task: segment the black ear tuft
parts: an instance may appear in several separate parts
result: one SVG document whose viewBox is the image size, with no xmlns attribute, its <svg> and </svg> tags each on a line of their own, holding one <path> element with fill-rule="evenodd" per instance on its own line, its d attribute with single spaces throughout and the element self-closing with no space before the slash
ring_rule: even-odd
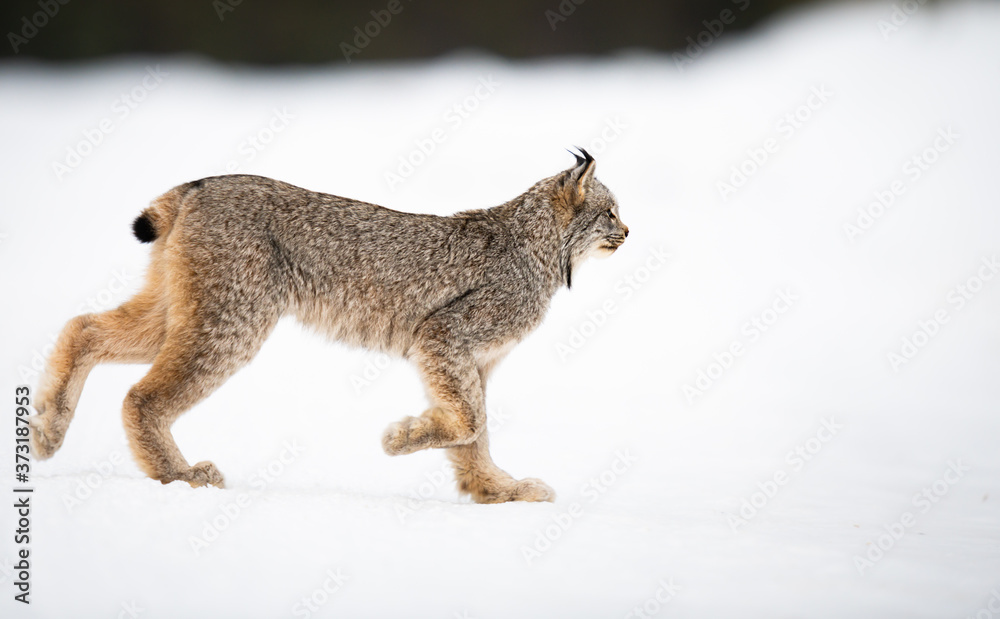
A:
<svg viewBox="0 0 1000 619">
<path fill-rule="evenodd" d="M 148 215 L 144 213 L 136 218 L 133 223 L 133 233 L 140 242 L 149 243 L 155 240 L 157 235 L 156 231 Z"/>
<path fill-rule="evenodd" d="M 583 166 L 595 160 L 593 158 L 584 148 L 577 146 L 574 147 L 583 155 L 567 150 L 576 157 L 576 162 L 577 166 Z"/>
</svg>

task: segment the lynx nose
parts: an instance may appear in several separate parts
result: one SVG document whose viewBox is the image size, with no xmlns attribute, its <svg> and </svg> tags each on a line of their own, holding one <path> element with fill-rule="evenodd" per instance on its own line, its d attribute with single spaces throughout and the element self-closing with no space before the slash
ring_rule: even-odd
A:
<svg viewBox="0 0 1000 619">
<path fill-rule="evenodd" d="M 626 225 L 624 231 L 624 235 L 627 239 L 628 233 L 629 235 L 629 230 L 627 226 Z"/>
</svg>

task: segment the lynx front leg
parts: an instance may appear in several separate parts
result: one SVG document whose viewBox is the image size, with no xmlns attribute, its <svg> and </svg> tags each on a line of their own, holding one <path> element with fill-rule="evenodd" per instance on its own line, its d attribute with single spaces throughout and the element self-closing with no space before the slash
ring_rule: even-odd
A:
<svg viewBox="0 0 1000 619">
<path fill-rule="evenodd" d="M 408 417 L 390 425 L 384 433 L 382 441 L 384 450 L 390 455 L 408 454 L 422 449 L 448 447 L 470 443 L 476 439 L 485 428 L 485 406 L 480 378 L 475 364 L 471 357 L 459 354 L 442 347 L 424 347 L 413 355 L 422 373 L 427 390 L 433 405 L 418 417 Z"/>
<path fill-rule="evenodd" d="M 489 452 L 489 443 L 488 430 L 484 429 L 480 435 L 474 442 L 464 445 L 453 447 L 448 450 L 448 456 L 454 468 L 459 491 L 468 494 L 478 503 L 497 503 L 513 501 L 555 501 L 555 491 L 539 479 L 531 478 L 516 480 L 494 463 Z M 480 381 L 485 391 L 488 376 L 492 368 L 499 360 L 499 355 L 485 360 L 479 368 Z"/>
<path fill-rule="evenodd" d="M 453 465 L 460 492 L 467 493 L 478 503 L 499 503 L 513 501 L 555 501 L 555 491 L 541 480 L 531 478 L 516 480 L 494 463 L 489 453 L 488 435 L 485 429 L 474 442 L 469 444 L 450 448 L 448 455 Z"/>
<path fill-rule="evenodd" d="M 469 494 L 478 503 L 498 503 L 512 501 L 553 501 L 556 493 L 540 479 L 517 480 L 495 465 L 490 455 L 485 410 L 485 384 L 491 363 L 481 367 L 470 359 L 452 354 L 442 346 L 436 354 L 428 353 L 426 346 L 416 356 L 429 392 L 436 405 L 417 417 L 408 417 L 389 426 L 383 437 L 383 447 L 389 455 L 407 454 L 421 449 L 447 447 L 454 468 L 460 492 Z"/>
</svg>

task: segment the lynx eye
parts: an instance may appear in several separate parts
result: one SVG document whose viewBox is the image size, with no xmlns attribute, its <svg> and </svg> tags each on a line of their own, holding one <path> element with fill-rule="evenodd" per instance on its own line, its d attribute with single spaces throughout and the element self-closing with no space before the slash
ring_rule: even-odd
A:
<svg viewBox="0 0 1000 619">
<path fill-rule="evenodd" d="M 610 209 L 609 208 L 606 212 L 607 216 L 611 219 L 614 220 L 615 218 L 615 216 L 612 210 Z"/>
</svg>

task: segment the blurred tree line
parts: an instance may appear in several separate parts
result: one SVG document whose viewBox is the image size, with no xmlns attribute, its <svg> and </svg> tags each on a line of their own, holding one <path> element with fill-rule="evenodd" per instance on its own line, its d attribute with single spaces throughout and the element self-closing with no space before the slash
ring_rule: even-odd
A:
<svg viewBox="0 0 1000 619">
<path fill-rule="evenodd" d="M 80 60 L 127 54 L 159 54 L 194 53 L 227 62 L 263 64 L 297 64 L 432 57 L 458 50 L 481 50 L 512 58 L 558 55 L 594 55 L 629 49 L 680 51 L 708 47 L 720 34 L 739 31 L 800 0 L 672 0 L 639 2 L 602 0 L 505 0 L 501 2 L 425 0 L 373 0 L 355 1 L 289 0 L 269 3 L 261 0 L 4 0 L 0 5 L 0 19 L 4 34 L 3 57 L 32 57 L 53 60 Z"/>
</svg>

